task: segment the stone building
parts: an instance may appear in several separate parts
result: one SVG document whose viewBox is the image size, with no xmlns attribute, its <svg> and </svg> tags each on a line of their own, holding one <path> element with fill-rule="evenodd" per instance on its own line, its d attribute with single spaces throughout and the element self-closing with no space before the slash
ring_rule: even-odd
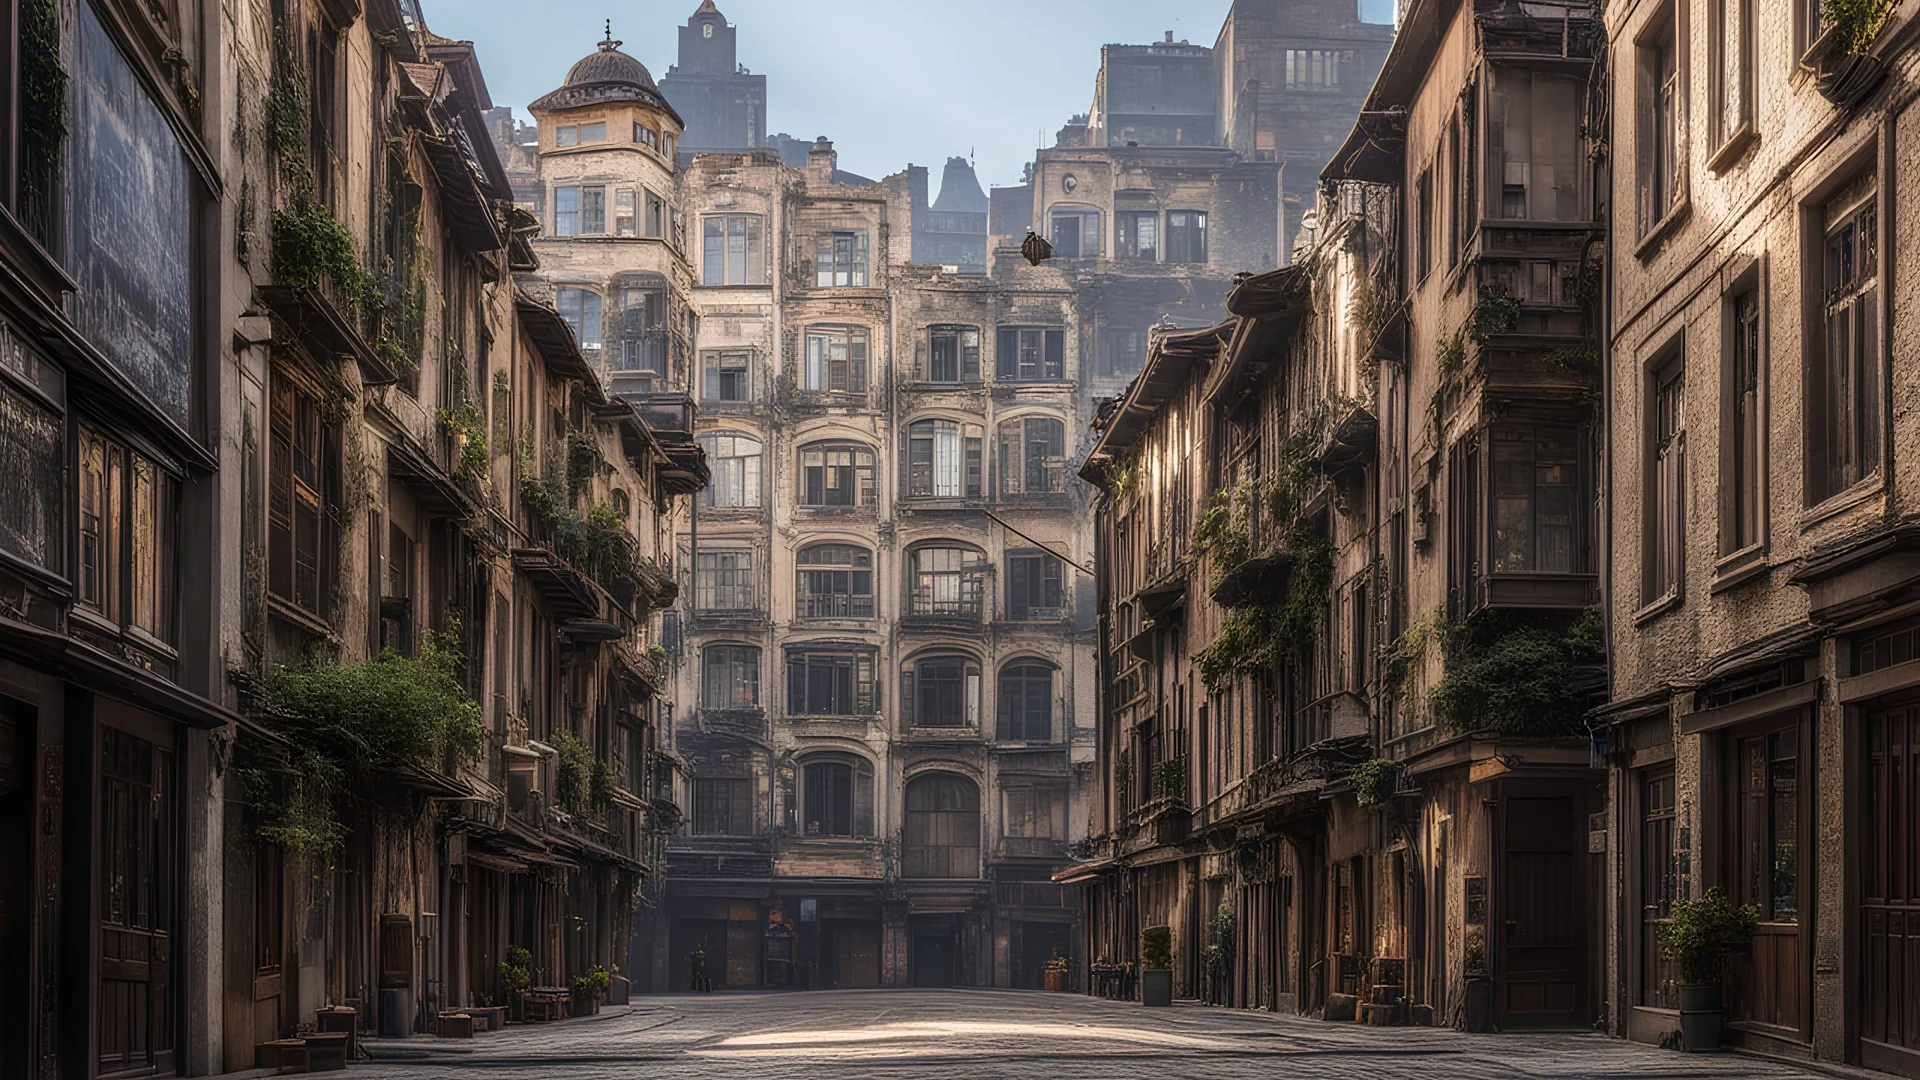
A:
<svg viewBox="0 0 1920 1080">
<path fill-rule="evenodd" d="M 768 146 L 766 126 L 767 89 L 765 76 L 752 74 L 737 60 L 737 27 L 727 22 L 712 0 L 704 0 L 678 33 L 678 60 L 660 80 L 660 90 L 686 123 L 681 149 L 682 154 L 753 149 Z"/>
<path fill-rule="evenodd" d="M 1878 8 L 1856 14 L 1765 2 L 1714 6 L 1699 14 L 1671 4 L 1605 6 L 1612 78 L 1610 198 L 1616 247 L 1608 305 L 1608 540 L 1613 662 L 1611 700 L 1595 721 L 1609 767 L 1605 986 L 1610 1030 L 1638 1041 L 1666 1041 L 1677 1026 L 1677 970 L 1659 956 L 1654 936 L 1676 902 L 1715 888 L 1759 911 L 1759 930 L 1727 981 L 1727 1041 L 1746 1049 L 1920 1076 L 1920 996 L 1913 988 L 1920 859 L 1912 612 L 1915 500 L 1900 482 L 1920 442 L 1913 407 L 1915 358 L 1901 327 L 1913 305 L 1911 245 L 1895 244 L 1912 200 L 1895 182 L 1916 138 L 1907 102 L 1916 64 L 1912 15 Z"/>
<path fill-rule="evenodd" d="M 528 949 L 522 978 L 569 997 L 568 980 L 605 968 L 612 995 L 624 993 L 627 928 L 641 877 L 659 864 L 675 786 L 652 703 L 667 682 L 649 647 L 648 612 L 672 600 L 673 513 L 704 478 L 696 446 L 652 432 L 635 409 L 607 395 L 560 317 L 509 276 L 538 265 L 483 127 L 487 91 L 470 46 L 428 32 L 415 5 L 280 2 L 184 19 L 175 4 L 24 4 L 32 63 L 9 76 L 7 107 L 65 119 L 34 125 L 6 186 L 5 441 L 27 498 L 8 501 L 0 642 L 8 859 L 0 1067 L 9 1075 L 196 1075 L 251 1068 L 316 1026 L 398 1034 L 430 1030 L 440 1011 L 506 1002 L 513 945 Z"/>
</svg>

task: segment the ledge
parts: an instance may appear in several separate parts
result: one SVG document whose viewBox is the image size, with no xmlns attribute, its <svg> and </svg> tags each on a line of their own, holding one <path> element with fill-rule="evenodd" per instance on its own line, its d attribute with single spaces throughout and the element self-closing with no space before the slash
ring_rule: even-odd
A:
<svg viewBox="0 0 1920 1080">
<path fill-rule="evenodd" d="M 1698 711 L 1681 717 L 1680 731 L 1681 735 L 1692 735 L 1720 729 L 1763 718 L 1815 702 L 1819 698 L 1822 680 L 1817 678 L 1759 694 L 1719 707 Z"/>
</svg>

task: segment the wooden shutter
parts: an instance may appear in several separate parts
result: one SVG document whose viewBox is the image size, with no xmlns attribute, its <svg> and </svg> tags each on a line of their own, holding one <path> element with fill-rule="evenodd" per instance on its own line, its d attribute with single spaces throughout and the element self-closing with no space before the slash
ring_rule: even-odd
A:
<svg viewBox="0 0 1920 1080">
<path fill-rule="evenodd" d="M 860 837 L 871 837 L 874 832 L 874 778 L 871 764 L 860 759 L 853 766 L 854 778 L 852 835 Z"/>
</svg>

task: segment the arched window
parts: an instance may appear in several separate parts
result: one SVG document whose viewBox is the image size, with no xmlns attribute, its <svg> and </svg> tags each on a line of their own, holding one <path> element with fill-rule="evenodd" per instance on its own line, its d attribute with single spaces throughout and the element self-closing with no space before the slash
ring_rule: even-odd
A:
<svg viewBox="0 0 1920 1080">
<path fill-rule="evenodd" d="M 820 544 L 803 549 L 796 554 L 796 602 L 798 616 L 804 618 L 871 618 L 874 614 L 872 553 L 865 548 L 836 544 Z"/>
<path fill-rule="evenodd" d="M 903 876 L 910 878 L 977 878 L 980 873 L 980 800 L 977 785 L 964 777 L 948 773 L 933 773 L 916 778 L 908 784 L 905 793 L 906 815 Z"/>
<path fill-rule="evenodd" d="M 908 495 L 914 497 L 953 498 L 978 497 L 982 494 L 983 440 L 981 426 L 943 419 L 926 419 L 909 424 L 908 455 Z"/>
<path fill-rule="evenodd" d="M 901 702 L 905 720 L 910 727 L 977 727 L 979 723 L 981 680 L 981 671 L 977 662 L 965 654 L 944 654 L 917 658 L 902 673 Z"/>
<path fill-rule="evenodd" d="M 801 767 L 802 833 L 808 837 L 865 837 L 873 834 L 873 768 L 866 760 L 848 755 L 828 755 L 805 758 Z"/>
<path fill-rule="evenodd" d="M 877 499 L 875 476 L 875 455 L 871 449 L 856 443 L 822 442 L 803 447 L 799 453 L 799 505 L 813 507 L 874 505 Z"/>
<path fill-rule="evenodd" d="M 1032 661 L 1007 665 L 1000 673 L 998 688 L 998 739 L 1002 741 L 1044 743 L 1053 742 L 1052 719 L 1054 669 L 1046 664 Z"/>
<path fill-rule="evenodd" d="M 712 645 L 704 649 L 702 659 L 702 686 L 701 703 L 703 707 L 713 709 L 757 708 L 760 704 L 760 651 L 757 647 L 742 645 Z"/>
<path fill-rule="evenodd" d="M 726 433 L 701 434 L 698 441 L 706 453 L 711 471 L 711 481 L 702 494 L 702 506 L 721 508 L 757 508 L 761 506 L 762 445 L 758 440 L 746 435 Z"/>
<path fill-rule="evenodd" d="M 1059 419 L 1048 416 L 1032 416 L 1005 421 L 999 427 L 999 493 L 1002 498 L 1019 498 L 1023 496 L 1053 494 L 1064 490 L 1066 472 L 1064 424 Z"/>
<path fill-rule="evenodd" d="M 958 545 L 934 545 L 917 547 L 911 552 L 911 592 L 908 615 L 970 619 L 977 621 L 982 617 L 982 599 L 986 566 L 985 555 L 977 549 Z"/>
</svg>

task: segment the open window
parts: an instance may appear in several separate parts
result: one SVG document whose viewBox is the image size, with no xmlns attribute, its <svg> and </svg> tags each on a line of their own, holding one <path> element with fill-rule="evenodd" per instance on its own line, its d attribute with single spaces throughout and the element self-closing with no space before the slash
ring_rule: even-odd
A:
<svg viewBox="0 0 1920 1080">
<path fill-rule="evenodd" d="M 1062 209 L 1053 210 L 1051 217 L 1051 240 L 1056 257 L 1068 259 L 1097 258 L 1101 255 L 1100 212 L 1090 209 Z"/>
<path fill-rule="evenodd" d="M 978 328 L 965 326 L 935 326 L 930 328 L 926 368 L 920 374 L 925 381 L 939 383 L 967 383 L 980 381 L 980 332 Z"/>
<path fill-rule="evenodd" d="M 763 446 L 756 438 L 743 434 L 717 432 L 702 434 L 697 441 L 707 456 L 711 474 L 710 482 L 701 494 L 702 505 L 717 508 L 757 508 L 761 506 Z"/>
<path fill-rule="evenodd" d="M 864 328 L 820 327 L 809 329 L 805 336 L 804 364 L 801 374 L 801 390 L 814 393 L 866 393 L 868 389 L 868 334 Z"/>
<path fill-rule="evenodd" d="M 873 556 L 868 549 L 844 544 L 816 544 L 796 552 L 796 615 L 800 618 L 870 618 L 874 615 Z"/>
<path fill-rule="evenodd" d="M 901 675 L 901 703 L 907 727 L 978 728 L 980 719 L 981 670 L 977 660 L 965 654 L 936 654 L 920 657 L 909 663 Z"/>
<path fill-rule="evenodd" d="M 750 403 L 755 398 L 752 374 L 752 352 L 745 350 L 723 350 L 704 353 L 701 358 L 701 379 L 702 401 L 708 404 L 729 405 Z"/>
<path fill-rule="evenodd" d="M 982 427 L 945 419 L 927 419 L 913 422 L 908 429 L 908 470 L 906 494 L 916 498 L 978 498 L 982 495 L 983 451 Z"/>
</svg>

